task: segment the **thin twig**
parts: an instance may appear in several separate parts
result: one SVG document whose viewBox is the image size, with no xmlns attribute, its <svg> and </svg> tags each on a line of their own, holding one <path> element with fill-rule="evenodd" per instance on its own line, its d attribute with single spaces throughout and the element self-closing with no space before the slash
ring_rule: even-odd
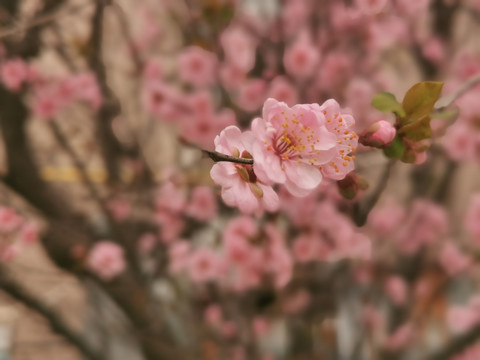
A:
<svg viewBox="0 0 480 360">
<path fill-rule="evenodd" d="M 472 77 L 463 84 L 454 92 L 446 96 L 440 98 L 435 104 L 434 108 L 437 112 L 445 109 L 452 105 L 456 100 L 469 90 L 478 84 L 480 84 L 480 74 Z"/>
<path fill-rule="evenodd" d="M 10 296 L 43 317 L 49 324 L 52 330 L 66 339 L 71 344 L 77 348 L 87 359 L 96 360 L 101 360 L 105 359 L 99 352 L 88 344 L 82 336 L 72 329 L 65 322 L 59 315 L 59 314 L 35 296 L 22 287 L 13 279 L 7 275 L 5 268 L 0 268 L 0 289 L 4 291 Z"/>
<path fill-rule="evenodd" d="M 56 122 L 52 120 L 49 123 L 51 130 L 60 146 L 65 150 L 72 160 L 79 173 L 82 182 L 89 192 L 92 197 L 103 211 L 108 214 L 109 213 L 104 201 L 98 190 L 91 181 L 88 175 L 85 165 L 71 145 Z"/>
<path fill-rule="evenodd" d="M 32 29 L 38 26 L 44 25 L 51 22 L 58 20 L 61 16 L 68 15 L 78 12 L 91 5 L 88 1 L 80 5 L 68 7 L 69 8 L 62 8 L 37 18 L 28 23 L 24 24 L 16 25 L 6 29 L 0 31 L 0 39 L 2 39 L 16 34 L 20 32 Z"/>
<path fill-rule="evenodd" d="M 391 170 L 396 162 L 395 159 L 391 159 L 386 165 L 379 181 L 374 191 L 371 195 L 365 202 L 362 207 L 361 204 L 357 204 L 355 210 L 354 218 L 357 225 L 360 226 L 364 225 L 367 219 L 370 212 L 376 204 L 387 185 L 390 177 Z"/>
<path fill-rule="evenodd" d="M 229 162 L 242 164 L 253 165 L 254 161 L 253 159 L 245 158 L 240 158 L 228 155 L 223 154 L 215 151 L 211 151 L 205 150 L 202 149 L 202 152 L 212 159 L 215 162 Z"/>
</svg>

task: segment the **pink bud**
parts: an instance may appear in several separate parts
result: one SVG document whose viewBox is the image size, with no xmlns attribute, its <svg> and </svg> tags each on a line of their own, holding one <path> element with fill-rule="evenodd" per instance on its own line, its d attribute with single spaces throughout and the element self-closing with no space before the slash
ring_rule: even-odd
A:
<svg viewBox="0 0 480 360">
<path fill-rule="evenodd" d="M 370 126 L 364 133 L 360 138 L 360 142 L 364 145 L 369 146 L 380 148 L 387 146 L 392 142 L 395 137 L 396 133 L 395 127 L 388 122 L 384 120 L 379 120 Z"/>
</svg>

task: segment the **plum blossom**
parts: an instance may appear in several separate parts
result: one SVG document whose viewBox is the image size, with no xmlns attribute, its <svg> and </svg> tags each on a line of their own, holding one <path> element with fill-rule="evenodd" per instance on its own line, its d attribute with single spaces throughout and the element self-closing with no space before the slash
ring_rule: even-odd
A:
<svg viewBox="0 0 480 360">
<path fill-rule="evenodd" d="M 245 213 L 253 213 L 261 211 L 265 209 L 269 211 L 277 211 L 279 204 L 279 199 L 272 187 L 258 179 L 253 169 L 252 165 L 236 164 L 229 162 L 221 162 L 215 164 L 212 168 L 210 174 L 214 182 L 222 186 L 222 197 L 225 203 L 230 206 L 235 206 Z M 241 133 L 240 129 L 234 126 L 229 126 L 220 133 L 215 139 L 215 150 L 223 154 L 244 158 L 252 158 L 250 153 L 254 135 L 250 132 Z"/>
<path fill-rule="evenodd" d="M 298 102 L 298 94 L 297 89 L 293 87 L 293 86 L 287 78 L 283 76 L 276 76 L 272 81 L 269 88 L 268 92 L 268 96 L 270 97 L 286 103 L 287 105 L 292 106 Z"/>
<path fill-rule="evenodd" d="M 337 144 L 334 157 L 326 164 L 321 167 L 322 174 L 326 177 L 335 180 L 341 180 L 350 172 L 354 169 L 354 155 L 349 155 L 355 151 L 358 143 L 358 136 L 352 129 L 355 123 L 353 116 L 342 111 L 338 103 L 333 99 L 329 99 L 322 104 L 318 109 L 325 115 L 326 121 L 325 125 L 330 132 L 336 135 L 337 140 Z"/>
<path fill-rule="evenodd" d="M 223 48 L 227 62 L 231 64 L 236 68 L 240 70 L 244 73 L 248 73 L 252 69 L 255 64 L 255 56 L 256 44 L 254 38 L 241 27 L 236 25 L 233 25 L 224 30 L 220 37 L 220 42 Z"/>
<path fill-rule="evenodd" d="M 212 250 L 207 248 L 199 248 L 194 251 L 189 257 L 187 265 L 188 274 L 190 279 L 195 282 L 199 283 L 213 280 L 217 278 L 222 273 L 221 268 L 221 264 L 219 255 Z"/>
<path fill-rule="evenodd" d="M 283 60 L 287 73 L 296 78 L 305 79 L 313 74 L 318 64 L 320 56 L 319 54 L 319 50 L 312 42 L 306 34 L 301 34 L 295 42 L 286 49 Z"/>
<path fill-rule="evenodd" d="M 472 263 L 472 258 L 465 254 L 452 242 L 447 242 L 443 247 L 439 255 L 439 262 L 442 267 L 447 274 L 451 276 L 454 276 L 459 274 L 466 270 Z"/>
<path fill-rule="evenodd" d="M 215 80 L 217 61 L 216 55 L 197 46 L 190 46 L 181 53 L 179 59 L 179 75 L 181 80 L 185 82 L 199 87 L 211 85 Z"/>
<path fill-rule="evenodd" d="M 386 292 L 394 303 L 399 306 L 405 304 L 407 299 L 408 291 L 407 285 L 404 279 L 397 275 L 393 275 L 388 278 L 385 284 L 385 288 Z"/>
<path fill-rule="evenodd" d="M 240 84 L 239 90 L 236 99 L 236 104 L 244 110 L 248 112 L 252 112 L 258 110 L 261 106 L 265 99 L 266 95 L 267 87 L 266 82 L 262 79 L 248 79 L 248 80 Z"/>
<path fill-rule="evenodd" d="M 110 241 L 103 241 L 96 243 L 90 251 L 87 257 L 87 266 L 102 279 L 106 281 L 112 280 L 126 269 L 126 264 L 124 256 L 124 250 L 118 245 Z"/>
<path fill-rule="evenodd" d="M 388 122 L 384 120 L 379 120 L 371 125 L 360 138 L 360 142 L 364 145 L 369 146 L 381 148 L 390 145 L 394 138 L 396 134 L 396 130 L 394 126 Z"/>
<path fill-rule="evenodd" d="M 4 233 L 5 232 L 10 232 L 18 228 L 24 221 L 23 217 L 17 214 L 17 212 L 13 209 L 6 207 L 0 207 L 0 232 Z"/>
<path fill-rule="evenodd" d="M 29 69 L 28 65 L 24 60 L 19 58 L 15 58 L 8 61 L 3 64 L 0 69 L 0 76 L 3 83 L 6 88 L 11 91 L 16 92 L 20 90 L 23 83 L 27 81 L 29 77 Z"/>
<path fill-rule="evenodd" d="M 341 113 L 338 103 L 332 99 L 323 104 L 295 105 L 292 109 L 284 103 L 270 98 L 265 102 L 263 110 L 263 117 L 255 119 L 251 125 L 256 138 L 253 148 L 254 166 L 255 173 L 261 181 L 283 183 L 293 196 L 305 196 L 318 186 L 322 179 L 322 174 L 330 178 L 337 180 L 344 178 L 354 167 L 350 153 L 355 150 L 357 143 L 357 136 L 351 129 L 354 123 L 354 118 L 350 115 Z"/>
<path fill-rule="evenodd" d="M 187 215 L 200 221 L 207 221 L 213 219 L 217 213 L 218 209 L 216 198 L 211 188 L 204 186 L 200 186 L 193 189 L 190 201 L 186 208 L 186 213 Z"/>
<path fill-rule="evenodd" d="M 285 184 L 290 193 L 296 196 L 305 196 L 321 183 L 322 176 L 318 166 L 322 165 L 331 160 L 334 154 L 332 150 L 337 145 L 335 135 L 329 132 L 324 125 L 325 121 L 323 114 L 304 105 L 297 105 L 291 108 L 284 103 L 270 98 L 265 102 L 263 110 L 263 117 L 255 119 L 252 124 L 252 129 L 257 139 L 253 147 L 253 156 L 255 160 L 255 174 L 263 181 Z"/>
</svg>

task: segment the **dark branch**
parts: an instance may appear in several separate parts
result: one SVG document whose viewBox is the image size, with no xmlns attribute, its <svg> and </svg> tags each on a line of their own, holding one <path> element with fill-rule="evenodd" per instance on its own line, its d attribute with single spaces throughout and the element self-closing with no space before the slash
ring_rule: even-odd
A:
<svg viewBox="0 0 480 360">
<path fill-rule="evenodd" d="M 443 348 L 430 355 L 425 358 L 425 360 L 447 360 L 451 359 L 455 355 L 457 355 L 480 338 L 480 325 L 477 325 L 471 329 L 463 334 L 456 337 L 448 344 Z"/>
<path fill-rule="evenodd" d="M 253 159 L 245 158 L 240 158 L 228 155 L 223 154 L 215 151 L 202 150 L 202 152 L 206 154 L 209 157 L 215 162 L 229 162 L 242 164 L 253 165 L 254 161 Z"/>
<path fill-rule="evenodd" d="M 395 160 L 390 160 L 387 164 L 376 187 L 374 191 L 371 195 L 365 202 L 362 207 L 360 203 L 356 204 L 354 216 L 355 223 L 359 226 L 361 226 L 365 224 L 369 214 L 378 201 L 381 195 L 387 186 L 391 171 L 392 168 L 395 163 Z"/>
<path fill-rule="evenodd" d="M 106 359 L 100 353 L 89 345 L 82 336 L 72 329 L 65 322 L 55 311 L 25 289 L 21 287 L 18 283 L 7 274 L 5 268 L 0 268 L 0 288 L 13 298 L 43 317 L 49 324 L 53 331 L 63 337 L 80 351 L 87 359 L 96 360 Z"/>
</svg>

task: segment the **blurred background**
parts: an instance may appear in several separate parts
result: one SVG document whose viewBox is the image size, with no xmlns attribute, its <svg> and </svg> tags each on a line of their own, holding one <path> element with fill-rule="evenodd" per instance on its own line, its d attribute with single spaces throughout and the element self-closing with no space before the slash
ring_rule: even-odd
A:
<svg viewBox="0 0 480 360">
<path fill-rule="evenodd" d="M 480 360 L 480 267 L 480 1 L 471 0 L 0 0 L 0 360 L 89 359 L 321 360 L 425 359 Z M 342 197 L 342 184 L 326 178 L 313 194 L 299 199 L 277 186 L 282 208 L 274 213 L 243 214 L 221 202 L 221 190 L 209 177 L 213 162 L 202 150 L 214 151 L 214 139 L 226 126 L 235 125 L 246 131 L 269 97 L 289 104 L 320 103 L 333 98 L 355 118 L 354 132 L 361 134 L 377 120 L 396 121 L 394 113 L 382 113 L 370 104 L 377 93 L 390 92 L 400 103 L 408 89 L 420 81 L 444 81 L 442 95 L 432 110 L 429 139 L 410 143 L 402 160 L 389 159 L 381 150 L 358 145 L 349 199 Z"/>
</svg>

